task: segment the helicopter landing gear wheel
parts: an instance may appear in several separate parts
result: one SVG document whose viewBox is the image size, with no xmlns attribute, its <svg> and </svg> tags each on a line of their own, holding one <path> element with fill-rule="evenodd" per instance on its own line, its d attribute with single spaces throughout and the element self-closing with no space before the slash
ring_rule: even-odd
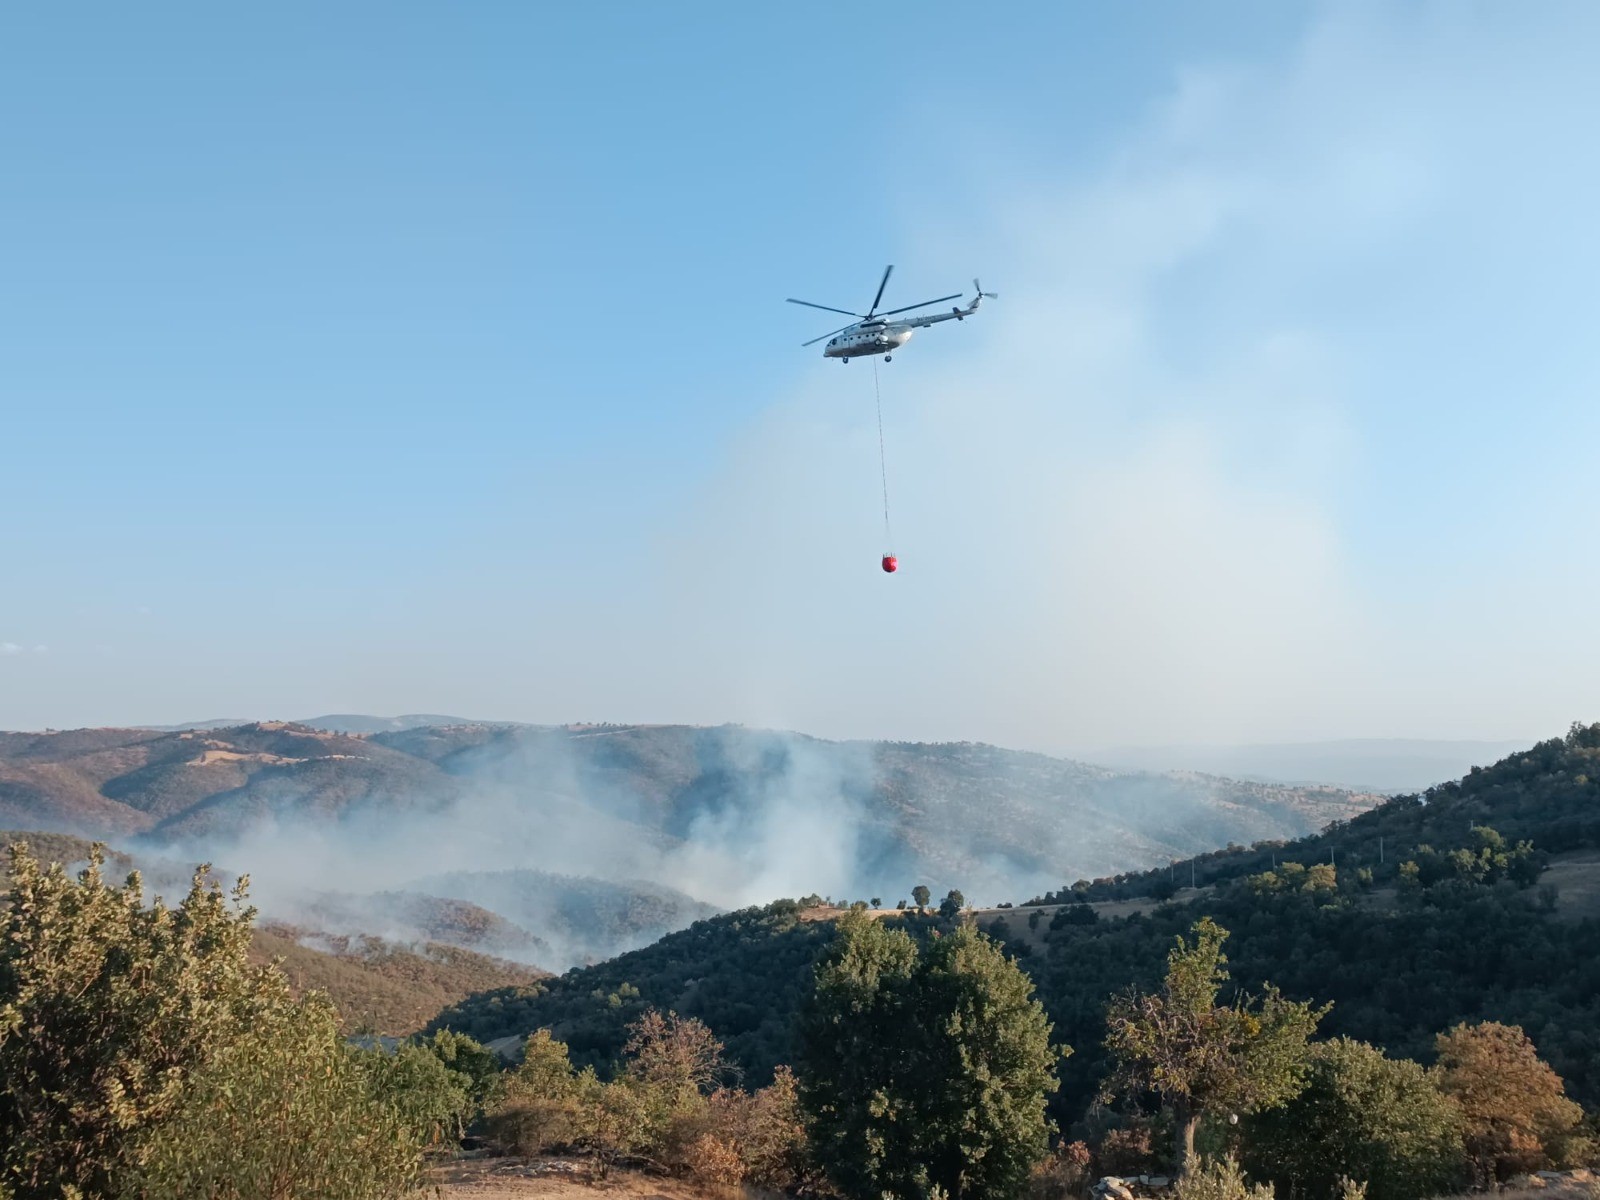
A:
<svg viewBox="0 0 1600 1200">
<path fill-rule="evenodd" d="M 885 354 L 884 359 L 885 363 L 888 363 L 892 361 L 892 356 Z"/>
</svg>

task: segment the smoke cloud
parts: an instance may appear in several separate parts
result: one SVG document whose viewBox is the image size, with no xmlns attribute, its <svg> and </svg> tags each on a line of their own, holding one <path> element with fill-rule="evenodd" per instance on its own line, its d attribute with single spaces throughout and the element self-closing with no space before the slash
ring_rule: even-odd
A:
<svg viewBox="0 0 1600 1200">
<path fill-rule="evenodd" d="M 1557 354 L 1577 274 L 1553 266 L 1590 244 L 1570 198 L 1525 183 L 1594 172 L 1571 161 L 1579 107 L 1557 98 L 1581 68 L 1551 22 L 1500 29 L 1435 6 L 1415 18 L 1333 9 L 1285 63 L 1188 69 L 1108 160 L 1066 164 L 1060 155 L 987 156 L 956 204 L 907 206 L 905 262 L 977 265 L 1000 296 L 972 319 L 923 331 L 891 364 L 814 362 L 796 391 L 755 416 L 696 499 L 658 539 L 652 584 L 665 600 L 622 659 L 635 710 L 717 720 L 731 707 L 749 721 L 836 736 L 974 738 L 1021 746 L 1306 740 L 1349 735 L 1534 736 L 1558 730 L 1589 705 L 1600 643 L 1568 637 L 1599 578 L 1591 562 L 1560 550 L 1600 507 L 1595 474 L 1531 444 L 1497 389 L 1520 395 L 1524 370 L 1501 357 L 1508 339 Z M 1466 250 L 1485 228 L 1549 229 L 1540 263 L 1496 260 L 1516 283 L 1517 305 L 1496 302 Z M 1594 378 L 1592 355 L 1567 379 L 1542 371 L 1541 403 L 1562 428 L 1595 428 L 1577 380 Z M 1550 79 L 1531 91 L 1508 86 L 1515 56 L 1495 50 L 1503 37 L 1549 64 Z M 891 543 L 880 510 L 874 369 L 881 383 L 893 523 Z M 1520 490 L 1491 481 L 1516 463 L 1545 482 Z M 877 555 L 892 548 L 901 560 L 893 579 L 876 571 Z"/>
<path fill-rule="evenodd" d="M 555 730 L 475 727 L 400 734 L 393 746 L 447 763 L 450 775 L 425 774 L 409 787 L 390 782 L 366 798 L 334 808 L 328 798 L 368 786 L 359 755 L 307 760 L 304 786 L 277 769 L 242 810 L 212 800 L 148 834 L 143 844 L 170 860 L 213 861 L 227 871 L 250 871 L 255 901 L 267 916 L 320 933 L 463 942 L 479 949 L 555 969 L 610 956 L 719 911 L 815 893 L 841 902 L 878 897 L 892 904 L 923 882 L 939 894 L 956 887 L 977 904 L 1020 900 L 1079 878 L 1114 873 L 1237 840 L 1298 835 L 1327 819 L 1286 797 L 1201 778 L 1115 773 L 1068 762 L 972 745 L 926 746 L 837 743 L 740 727 Z M 457 908 L 430 910 L 429 895 L 481 906 L 498 921 Z M 328 762 L 346 763 L 347 781 L 329 778 Z"/>
</svg>

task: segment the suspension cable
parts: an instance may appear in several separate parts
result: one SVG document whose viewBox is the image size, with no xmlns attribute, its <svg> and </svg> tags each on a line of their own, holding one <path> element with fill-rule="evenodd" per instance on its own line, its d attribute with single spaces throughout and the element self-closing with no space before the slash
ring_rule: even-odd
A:
<svg viewBox="0 0 1600 1200">
<path fill-rule="evenodd" d="M 880 454 L 880 469 L 882 480 L 882 488 L 885 529 L 885 553 L 892 551 L 893 542 L 890 524 L 890 516 L 881 404 L 881 393 L 877 362 L 875 358 L 873 364 L 875 400 L 876 405 Z"/>
</svg>

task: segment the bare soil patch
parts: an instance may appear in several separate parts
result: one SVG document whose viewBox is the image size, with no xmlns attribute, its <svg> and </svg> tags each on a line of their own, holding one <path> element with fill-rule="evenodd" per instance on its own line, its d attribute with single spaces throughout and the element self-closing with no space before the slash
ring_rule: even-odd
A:
<svg viewBox="0 0 1600 1200">
<path fill-rule="evenodd" d="M 616 1168 L 600 1179 L 591 1160 L 565 1157 L 532 1159 L 486 1156 L 465 1156 L 431 1169 L 428 1184 L 448 1200 L 525 1200 L 534 1196 L 546 1200 L 758 1200 L 766 1194 L 743 1188 L 709 1188 L 681 1179 Z"/>
</svg>

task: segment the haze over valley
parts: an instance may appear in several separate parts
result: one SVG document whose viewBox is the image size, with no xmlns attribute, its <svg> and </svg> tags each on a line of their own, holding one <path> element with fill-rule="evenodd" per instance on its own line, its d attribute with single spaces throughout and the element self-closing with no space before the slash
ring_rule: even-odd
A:
<svg viewBox="0 0 1600 1200">
<path fill-rule="evenodd" d="M 1225 843 L 1295 838 L 1363 811 L 1379 797 L 1320 785 L 1244 782 L 1206 774 L 1126 772 L 979 744 L 839 742 L 735 726 L 536 726 L 345 716 L 302 723 L 262 722 L 172 730 L 106 729 L 0 734 L 0 828 L 59 830 L 103 838 L 144 860 L 167 863 L 166 882 L 185 877 L 173 864 L 212 861 L 225 870 L 249 870 L 255 900 L 267 916 L 321 934 L 440 942 L 554 969 L 612 956 L 721 910 L 813 893 L 842 899 L 906 900 L 917 883 L 988 904 L 1178 858 Z"/>
</svg>

